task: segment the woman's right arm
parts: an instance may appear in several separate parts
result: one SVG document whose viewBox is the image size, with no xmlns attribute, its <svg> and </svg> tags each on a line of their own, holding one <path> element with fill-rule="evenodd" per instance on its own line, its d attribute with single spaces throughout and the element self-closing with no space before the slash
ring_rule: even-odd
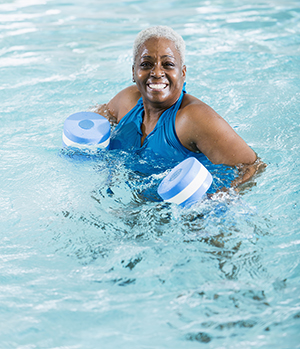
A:
<svg viewBox="0 0 300 349">
<path fill-rule="evenodd" d="M 93 111 L 105 117 L 112 123 L 118 123 L 136 104 L 141 95 L 136 86 L 132 84 L 132 86 L 126 88 L 121 91 L 107 103 L 101 105 L 97 105 Z"/>
<path fill-rule="evenodd" d="M 93 109 L 94 112 L 99 114 L 103 116 L 112 124 L 117 123 L 117 118 L 112 113 L 108 105 L 110 103 L 104 103 L 106 104 L 96 105 Z"/>
</svg>

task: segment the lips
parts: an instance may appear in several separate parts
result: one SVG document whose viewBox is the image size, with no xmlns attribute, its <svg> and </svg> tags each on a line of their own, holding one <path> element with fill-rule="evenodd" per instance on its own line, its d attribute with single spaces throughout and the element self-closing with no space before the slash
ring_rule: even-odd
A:
<svg viewBox="0 0 300 349">
<path fill-rule="evenodd" d="M 168 85 L 164 83 L 150 83 L 149 85 L 148 83 L 149 88 L 153 90 L 160 90 L 158 91 L 165 89 Z"/>
</svg>

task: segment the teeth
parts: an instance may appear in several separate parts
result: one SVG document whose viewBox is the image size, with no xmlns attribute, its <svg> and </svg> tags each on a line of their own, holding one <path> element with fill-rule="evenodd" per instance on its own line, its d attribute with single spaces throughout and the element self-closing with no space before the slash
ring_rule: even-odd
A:
<svg viewBox="0 0 300 349">
<path fill-rule="evenodd" d="M 164 84 L 149 84 L 149 87 L 152 89 L 158 89 L 156 90 L 160 89 L 163 89 L 168 85 Z"/>
</svg>

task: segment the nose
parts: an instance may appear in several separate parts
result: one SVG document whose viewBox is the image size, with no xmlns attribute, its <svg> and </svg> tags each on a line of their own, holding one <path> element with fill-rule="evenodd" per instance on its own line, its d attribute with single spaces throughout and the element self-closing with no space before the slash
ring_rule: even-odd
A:
<svg viewBox="0 0 300 349">
<path fill-rule="evenodd" d="M 155 64 L 152 69 L 151 72 L 151 76 L 156 78 L 160 78 L 164 76 L 165 74 L 165 73 L 161 65 L 159 64 Z"/>
</svg>

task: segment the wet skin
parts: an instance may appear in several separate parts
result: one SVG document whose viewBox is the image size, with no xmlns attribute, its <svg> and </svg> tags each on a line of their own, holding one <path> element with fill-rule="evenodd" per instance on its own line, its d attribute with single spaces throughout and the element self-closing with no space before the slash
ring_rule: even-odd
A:
<svg viewBox="0 0 300 349">
<path fill-rule="evenodd" d="M 135 106 L 139 98 L 143 97 L 144 110 L 143 123 L 141 127 L 143 135 L 141 145 L 146 137 L 154 128 L 161 114 L 179 99 L 186 76 L 186 67 L 182 64 L 180 56 L 173 42 L 164 38 L 151 38 L 142 45 L 139 50 L 132 68 L 133 79 L 136 84 L 121 91 L 107 104 L 100 106 L 97 112 L 117 123 Z M 246 143 L 230 126 L 227 122 L 210 107 L 192 95 L 185 94 L 175 120 L 175 127 L 177 136 L 182 145 L 193 152 L 202 152 L 215 164 L 224 164 L 232 166 L 239 166 L 244 173 L 237 185 L 249 179 L 257 170 L 261 163 L 257 164 L 255 153 Z"/>
<path fill-rule="evenodd" d="M 156 39 L 152 38 L 145 42 L 140 48 L 133 69 L 133 78 L 143 98 L 144 105 L 146 112 L 161 114 L 160 110 L 165 110 L 172 106 L 178 99 L 181 93 L 186 74 L 186 67 L 182 65 L 180 56 L 173 42 L 164 38 Z"/>
</svg>

